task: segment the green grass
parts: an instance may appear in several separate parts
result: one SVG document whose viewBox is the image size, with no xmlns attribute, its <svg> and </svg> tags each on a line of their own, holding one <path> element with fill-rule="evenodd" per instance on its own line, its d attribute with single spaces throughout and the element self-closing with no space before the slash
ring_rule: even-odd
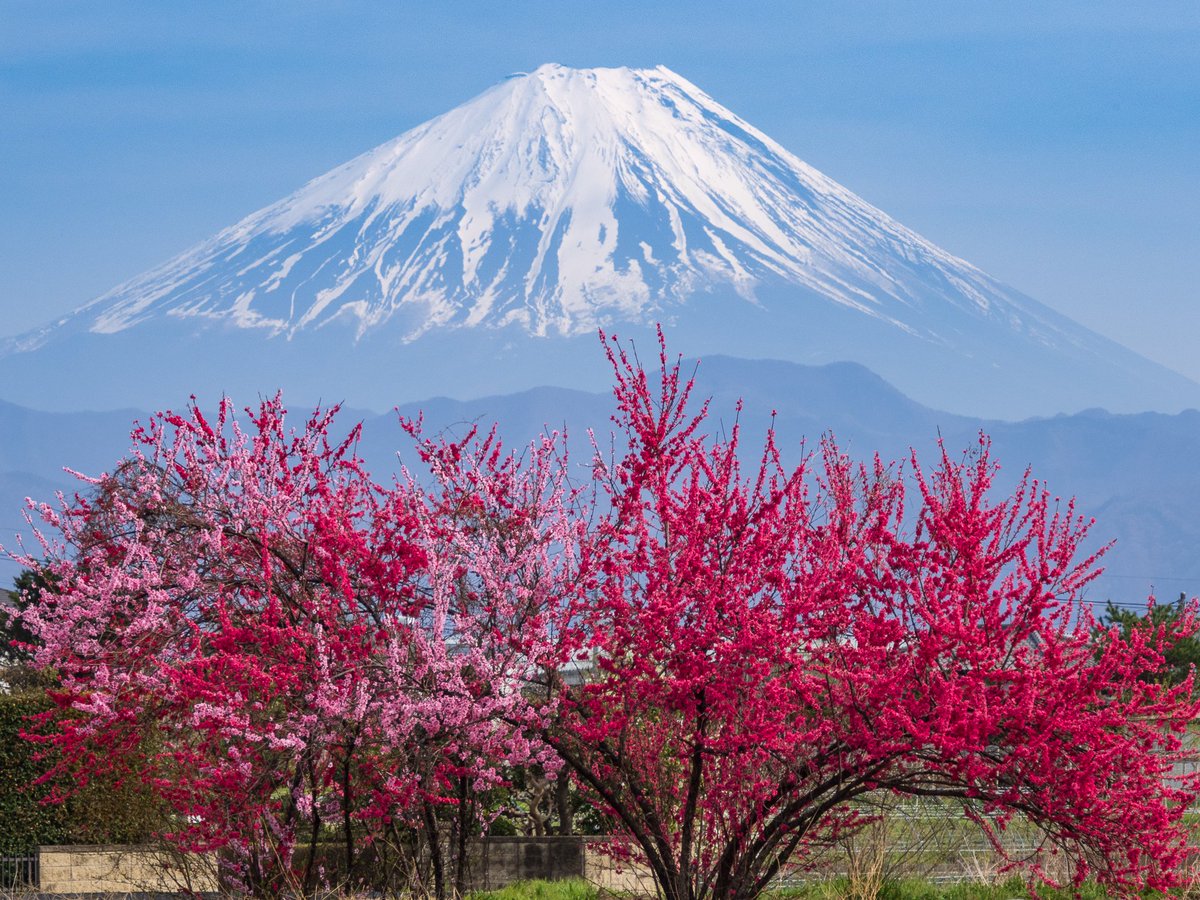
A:
<svg viewBox="0 0 1200 900">
<path fill-rule="evenodd" d="M 1011 878 L 1001 883 L 963 882 L 940 885 L 921 880 L 911 879 L 885 883 L 880 893 L 880 900 L 1009 900 L 1013 898 L 1028 898 L 1031 894 L 1022 878 Z"/>
<path fill-rule="evenodd" d="M 1029 890 L 1022 878 L 1014 877 L 999 883 L 967 882 L 940 884 L 920 879 L 885 880 L 877 900 L 1009 900 L 1031 898 Z M 597 887 L 578 878 L 552 882 L 539 880 L 515 883 L 497 891 L 471 893 L 467 900 L 598 900 Z M 762 900 L 844 900 L 849 894 L 849 882 L 843 877 L 826 880 L 816 880 L 802 885 L 766 892 Z M 1104 900 L 1109 895 L 1094 882 L 1087 882 L 1078 890 L 1067 888 L 1056 890 L 1042 885 L 1037 891 L 1037 900 Z"/>
<path fill-rule="evenodd" d="M 554 881 L 536 880 L 515 883 L 499 890 L 483 892 L 475 892 L 469 895 L 469 900 L 597 900 L 597 891 L 595 886 L 579 878 Z"/>
<path fill-rule="evenodd" d="M 1016 898 L 1023 900 L 1032 896 L 1023 878 L 1015 877 L 999 883 L 967 882 L 940 884 L 920 879 L 886 880 L 879 891 L 878 900 L 1012 900 Z M 767 893 L 763 900 L 842 900 L 851 893 L 847 878 L 826 879 Z M 1071 888 L 1056 890 L 1041 885 L 1037 891 L 1038 900 L 1103 900 L 1108 896 L 1104 889 L 1093 882 L 1087 882 L 1077 891 Z"/>
</svg>

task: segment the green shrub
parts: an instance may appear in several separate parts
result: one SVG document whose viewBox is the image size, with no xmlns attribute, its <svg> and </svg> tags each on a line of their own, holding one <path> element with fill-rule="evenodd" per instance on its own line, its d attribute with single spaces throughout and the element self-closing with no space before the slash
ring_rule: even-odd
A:
<svg viewBox="0 0 1200 900">
<path fill-rule="evenodd" d="M 519 834 L 517 827 L 510 819 L 505 816 L 497 816 L 490 824 L 488 828 L 488 836 L 515 836 Z"/>
<path fill-rule="evenodd" d="M 763 896 L 765 900 L 843 900 L 849 890 L 849 880 L 843 876 L 838 878 L 814 880 L 797 885 L 767 891 Z"/>
<path fill-rule="evenodd" d="M 899 880 L 884 880 L 879 892 L 879 900 L 942 900 L 945 896 L 944 892 L 937 884 L 921 879 L 903 879 Z"/>
<path fill-rule="evenodd" d="M 1029 896 L 1029 891 L 1025 882 L 1020 877 L 1012 877 L 1001 883 L 983 882 L 962 882 L 945 885 L 942 894 L 943 900 L 1009 900 L 1009 898 L 1025 898 Z"/>
</svg>

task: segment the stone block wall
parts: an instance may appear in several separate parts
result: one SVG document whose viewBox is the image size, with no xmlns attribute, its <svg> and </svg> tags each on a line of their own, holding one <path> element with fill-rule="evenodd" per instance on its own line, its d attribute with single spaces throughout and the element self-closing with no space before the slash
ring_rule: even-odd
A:
<svg viewBox="0 0 1200 900">
<path fill-rule="evenodd" d="M 173 894 L 186 890 L 203 894 L 219 891 L 214 858 L 166 853 L 151 847 L 123 846 L 47 846 L 39 848 L 40 894 Z M 492 891 L 517 881 L 583 878 L 606 891 L 634 895 L 653 895 L 656 889 L 646 868 L 613 861 L 596 841 L 577 836 L 552 836 L 544 837 L 488 837 L 475 846 L 469 866 L 471 889 Z"/>
<path fill-rule="evenodd" d="M 40 892 L 50 894 L 122 894 L 132 892 L 173 893 L 186 888 L 199 892 L 212 892 L 217 890 L 216 870 L 212 859 L 165 854 L 149 847 L 125 846 L 44 846 L 39 849 Z"/>
</svg>

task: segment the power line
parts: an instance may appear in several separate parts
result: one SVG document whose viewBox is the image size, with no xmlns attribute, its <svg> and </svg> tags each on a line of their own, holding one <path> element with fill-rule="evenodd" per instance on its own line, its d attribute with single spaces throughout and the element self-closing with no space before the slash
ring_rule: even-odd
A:
<svg viewBox="0 0 1200 900">
<path fill-rule="evenodd" d="M 1143 575 L 1111 574 L 1105 571 L 1101 577 L 1108 578 L 1130 579 L 1150 581 L 1152 582 L 1163 581 L 1195 581 L 1200 580 L 1200 576 L 1173 576 Z"/>
</svg>

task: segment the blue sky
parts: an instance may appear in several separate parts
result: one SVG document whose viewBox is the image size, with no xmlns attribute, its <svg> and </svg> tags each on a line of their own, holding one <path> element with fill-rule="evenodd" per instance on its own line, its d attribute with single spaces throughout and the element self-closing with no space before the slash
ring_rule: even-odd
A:
<svg viewBox="0 0 1200 900">
<path fill-rule="evenodd" d="M 0 2 L 0 335 L 21 332 L 84 302 L 291 191 L 310 178 L 480 92 L 506 75 L 552 61 L 574 66 L 667 64 L 812 164 L 922 234 L 1047 304 L 1199 380 L 1200 296 L 1200 2 L 1059 2 L 595 3 L 545 2 L 431 3 L 291 2 Z"/>
</svg>

